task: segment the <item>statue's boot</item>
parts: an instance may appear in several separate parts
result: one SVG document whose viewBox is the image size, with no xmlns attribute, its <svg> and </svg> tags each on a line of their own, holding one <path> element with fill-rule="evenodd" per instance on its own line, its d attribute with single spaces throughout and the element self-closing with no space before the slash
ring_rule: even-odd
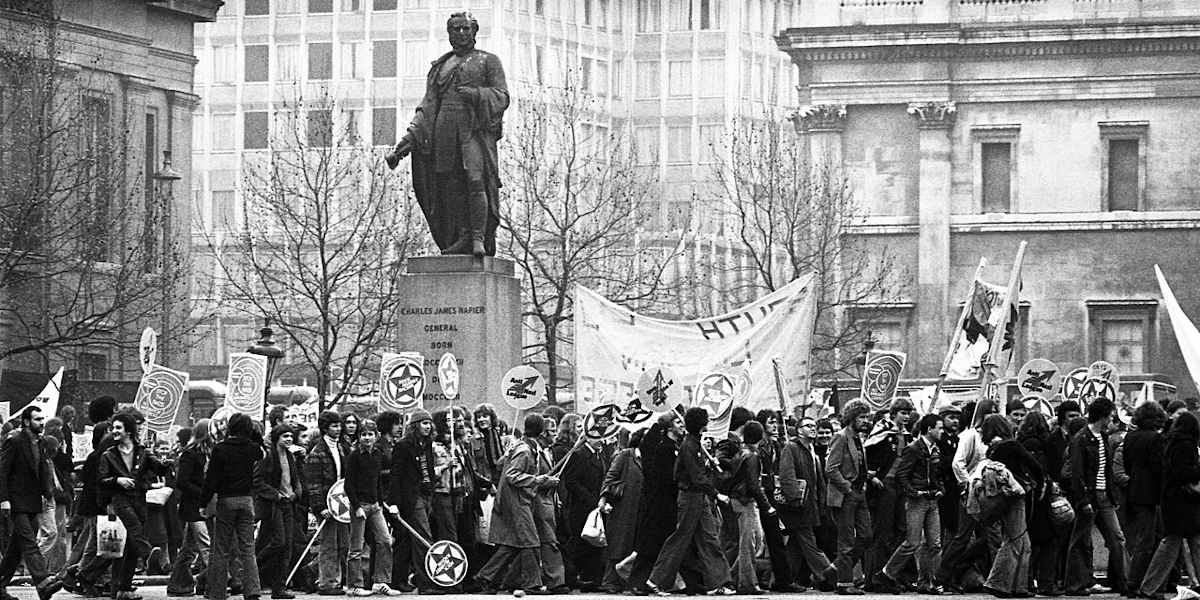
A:
<svg viewBox="0 0 1200 600">
<path fill-rule="evenodd" d="M 463 227 L 458 230 L 458 236 L 456 240 L 453 244 L 442 251 L 442 255 L 470 254 L 472 248 L 472 239 L 469 231 Z"/>
<path fill-rule="evenodd" d="M 470 220 L 470 253 L 477 257 L 482 257 L 486 255 L 484 240 L 488 211 L 488 201 L 485 191 L 477 191 L 470 194 L 468 200 L 468 208 Z"/>
</svg>

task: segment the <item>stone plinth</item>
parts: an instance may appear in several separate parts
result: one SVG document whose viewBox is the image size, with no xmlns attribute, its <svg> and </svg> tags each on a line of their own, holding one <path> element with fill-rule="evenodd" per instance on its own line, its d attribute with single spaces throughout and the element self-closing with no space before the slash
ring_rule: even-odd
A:
<svg viewBox="0 0 1200 600">
<path fill-rule="evenodd" d="M 449 405 L 438 382 L 437 366 L 442 354 L 452 352 L 458 360 L 460 371 L 460 393 L 455 403 L 472 407 L 482 402 L 493 402 L 502 418 L 510 420 L 513 412 L 498 394 L 499 382 L 506 371 L 521 362 L 521 313 L 520 284 L 511 261 L 488 257 L 481 259 L 470 256 L 430 256 L 409 259 L 401 291 L 401 300 L 395 351 L 418 351 L 423 355 L 427 380 L 424 396 L 424 406 L 431 411 Z"/>
</svg>

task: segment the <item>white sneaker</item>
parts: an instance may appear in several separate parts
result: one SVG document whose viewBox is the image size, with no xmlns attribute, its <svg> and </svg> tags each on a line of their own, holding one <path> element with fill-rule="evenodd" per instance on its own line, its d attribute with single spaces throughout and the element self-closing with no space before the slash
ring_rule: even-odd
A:
<svg viewBox="0 0 1200 600">
<path fill-rule="evenodd" d="M 401 591 L 392 589 L 388 584 L 381 583 L 374 586 L 373 591 L 375 594 L 389 596 L 400 596 L 405 594 Z"/>
<path fill-rule="evenodd" d="M 347 595 L 354 596 L 363 597 L 372 595 L 372 591 L 368 589 L 357 587 L 353 587 L 348 590 Z"/>
</svg>

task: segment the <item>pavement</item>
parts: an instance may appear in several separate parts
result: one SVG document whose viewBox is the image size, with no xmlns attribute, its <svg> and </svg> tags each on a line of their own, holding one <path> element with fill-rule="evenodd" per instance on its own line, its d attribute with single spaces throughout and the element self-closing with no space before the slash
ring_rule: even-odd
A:
<svg viewBox="0 0 1200 600">
<path fill-rule="evenodd" d="M 811 591 L 800 594 L 771 593 L 759 595 L 736 596 L 735 598 L 753 599 L 758 598 L 796 598 L 806 600 L 839 600 L 843 598 L 833 593 Z M 556 596 L 538 596 L 529 598 L 564 600 L 595 600 L 630 597 L 610 594 L 584 593 Z M 155 585 L 151 584 L 140 587 L 138 591 L 145 600 L 164 600 L 168 598 L 165 585 Z M 27 585 L 15 585 L 8 588 L 8 592 L 21 600 L 38 600 L 35 590 Z M 927 598 L 913 594 L 890 595 L 884 594 L 869 594 L 862 597 L 866 600 L 908 599 Z M 993 600 L 992 596 L 985 594 L 963 594 L 965 595 L 943 596 L 943 598 L 958 600 Z M 476 594 L 438 595 L 439 600 L 477 600 L 483 596 Z M 297 594 L 298 600 L 326 600 L 332 597 L 313 594 Z M 63 591 L 55 595 L 55 600 L 81 600 L 82 597 Z M 1107 600 L 1119 600 L 1121 596 L 1114 594 L 1094 594 L 1088 599 Z M 415 597 L 417 594 L 408 594 L 401 597 Z M 204 600 L 199 596 L 194 596 L 192 600 Z M 242 600 L 237 596 L 232 596 L 231 600 Z M 269 594 L 263 596 L 263 600 L 269 600 Z M 350 600 L 349 596 L 340 598 Z"/>
</svg>

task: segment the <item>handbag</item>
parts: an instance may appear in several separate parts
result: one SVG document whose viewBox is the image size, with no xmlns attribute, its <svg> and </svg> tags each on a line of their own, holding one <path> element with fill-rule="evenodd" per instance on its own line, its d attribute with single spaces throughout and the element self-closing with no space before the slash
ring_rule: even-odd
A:
<svg viewBox="0 0 1200 600">
<path fill-rule="evenodd" d="M 606 547 L 607 543 L 604 525 L 603 516 L 599 508 L 595 508 L 589 513 L 580 537 L 586 542 L 597 547 Z"/>
<path fill-rule="evenodd" d="M 123 557 L 127 538 L 127 531 L 125 526 L 116 516 L 97 516 L 96 533 L 97 557 L 107 559 L 118 559 Z"/>
<path fill-rule="evenodd" d="M 164 481 L 164 485 L 160 487 L 148 489 L 145 494 L 146 502 L 149 504 L 161 506 L 165 505 L 171 495 L 174 491 L 172 487 L 166 486 Z"/>
</svg>

